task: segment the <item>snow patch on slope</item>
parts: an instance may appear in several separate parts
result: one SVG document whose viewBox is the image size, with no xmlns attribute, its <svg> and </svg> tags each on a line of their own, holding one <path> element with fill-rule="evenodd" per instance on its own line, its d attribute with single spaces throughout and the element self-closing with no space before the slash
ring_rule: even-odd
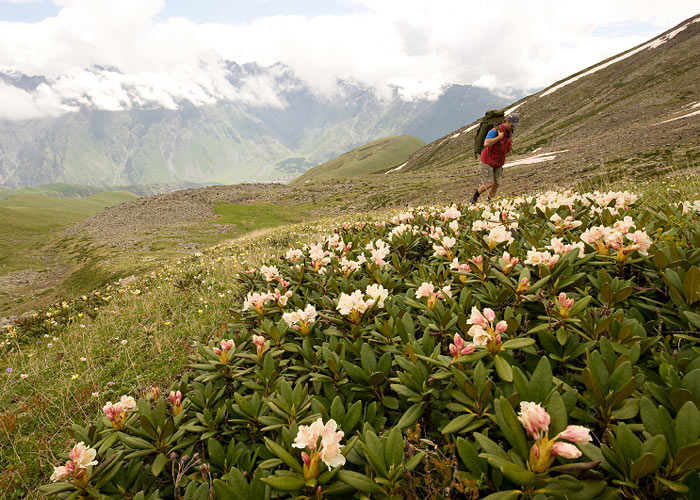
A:
<svg viewBox="0 0 700 500">
<path fill-rule="evenodd" d="M 645 49 L 656 48 L 670 40 L 684 30 L 690 25 L 697 22 L 700 22 L 700 18 L 699 18 L 684 24 L 684 25 L 669 33 L 661 36 L 635 49 L 605 63 L 596 66 L 585 72 L 575 76 L 545 91 L 538 96 L 543 97 L 552 93 L 571 83 L 575 82 L 581 78 L 592 74 L 598 71 L 627 58 Z"/>
<path fill-rule="evenodd" d="M 569 150 L 560 150 L 551 152 L 541 153 L 536 155 L 523 158 L 506 163 L 503 167 L 504 168 L 520 165 L 530 164 L 534 164 L 552 160 L 556 158 L 558 154 L 563 153 Z"/>
</svg>

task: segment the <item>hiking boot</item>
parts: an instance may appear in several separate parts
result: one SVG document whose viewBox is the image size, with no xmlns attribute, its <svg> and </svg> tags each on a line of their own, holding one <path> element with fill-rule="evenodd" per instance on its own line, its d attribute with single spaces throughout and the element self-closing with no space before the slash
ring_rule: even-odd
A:
<svg viewBox="0 0 700 500">
<path fill-rule="evenodd" d="M 480 195 L 479 191 L 477 190 L 475 190 L 470 200 L 471 205 L 472 204 L 475 204 L 477 201 Z"/>
</svg>

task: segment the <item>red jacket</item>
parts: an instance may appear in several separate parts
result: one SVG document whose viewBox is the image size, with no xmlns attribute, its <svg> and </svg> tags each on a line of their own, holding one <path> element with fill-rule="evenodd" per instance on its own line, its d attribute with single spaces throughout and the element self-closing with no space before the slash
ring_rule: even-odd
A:
<svg viewBox="0 0 700 500">
<path fill-rule="evenodd" d="M 503 124 L 499 124 L 498 128 L 499 134 L 502 129 L 505 134 L 503 138 L 492 146 L 485 147 L 482 152 L 480 157 L 480 161 L 494 168 L 502 167 L 505 163 L 506 154 L 512 150 L 512 132 L 505 131 Z"/>
</svg>

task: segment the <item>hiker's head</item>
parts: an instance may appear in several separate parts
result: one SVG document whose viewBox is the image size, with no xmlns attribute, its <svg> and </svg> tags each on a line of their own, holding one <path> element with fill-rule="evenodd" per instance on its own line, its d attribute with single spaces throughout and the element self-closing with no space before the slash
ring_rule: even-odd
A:
<svg viewBox="0 0 700 500">
<path fill-rule="evenodd" d="M 504 124 L 506 130 L 511 131 L 517 126 L 519 125 L 519 115 L 515 113 L 512 113 L 505 119 Z"/>
</svg>

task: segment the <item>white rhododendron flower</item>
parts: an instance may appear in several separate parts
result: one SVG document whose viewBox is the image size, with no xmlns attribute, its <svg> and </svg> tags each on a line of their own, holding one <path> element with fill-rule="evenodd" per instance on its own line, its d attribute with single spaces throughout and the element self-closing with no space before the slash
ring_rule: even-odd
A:
<svg viewBox="0 0 700 500">
<path fill-rule="evenodd" d="M 383 267 L 388 263 L 383 259 L 387 257 L 390 252 L 390 249 L 384 241 L 380 239 L 376 240 L 376 241 L 368 243 L 365 247 L 365 249 L 370 251 L 371 256 L 371 260 L 376 266 Z"/>
<path fill-rule="evenodd" d="M 369 296 L 372 301 L 377 304 L 377 307 L 382 308 L 384 307 L 384 302 L 388 296 L 389 293 L 388 290 L 384 289 L 382 285 L 373 284 L 367 286 L 366 289 L 365 294 Z"/>
<path fill-rule="evenodd" d="M 512 243 L 514 240 L 509 230 L 506 229 L 504 225 L 498 224 L 491 229 L 485 239 L 489 246 L 489 249 L 492 249 L 496 246 L 500 244 L 505 242 L 508 244 Z"/>
<path fill-rule="evenodd" d="M 314 465 L 320 459 L 330 470 L 334 467 L 346 464 L 346 460 L 340 451 L 340 443 L 345 433 L 337 429 L 337 423 L 332 418 L 324 425 L 321 417 L 319 418 L 308 426 L 299 426 L 298 433 L 292 446 L 296 448 L 303 449 L 307 448 L 313 453 L 308 459 L 309 464 L 305 464 L 305 476 L 308 469 L 318 473 Z"/>
</svg>

